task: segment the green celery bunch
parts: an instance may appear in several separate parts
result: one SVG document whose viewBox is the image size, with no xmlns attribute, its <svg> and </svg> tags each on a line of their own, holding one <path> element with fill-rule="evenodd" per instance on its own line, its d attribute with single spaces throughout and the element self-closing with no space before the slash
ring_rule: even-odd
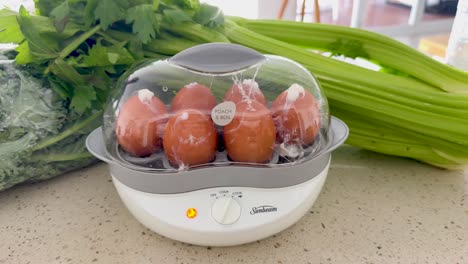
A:
<svg viewBox="0 0 468 264">
<path fill-rule="evenodd" d="M 280 21 L 261 21 L 230 18 L 225 25 L 225 35 L 233 42 L 248 46 L 262 52 L 284 56 L 297 61 L 306 67 L 317 77 L 329 100 L 331 113 L 345 121 L 350 127 L 350 136 L 346 143 L 377 152 L 416 159 L 439 167 L 451 169 L 465 168 L 468 162 L 468 74 L 438 62 L 396 41 L 371 32 L 332 25 L 302 25 L 305 23 Z M 391 70 L 384 72 L 370 70 L 312 52 L 309 49 L 320 50 L 351 57 L 362 57 L 383 65 Z M 398 60 L 405 62 L 409 60 L 413 61 L 411 65 L 398 64 Z M 433 69 L 426 73 L 420 69 Z M 395 75 L 388 72 L 399 73 Z"/>
<path fill-rule="evenodd" d="M 310 49 L 331 52 L 331 56 L 338 55 L 343 55 L 350 58 L 362 58 L 378 64 L 386 69 L 390 69 L 406 76 L 411 76 L 427 83 L 444 91 L 455 93 L 468 94 L 468 74 L 455 68 L 437 61 L 407 45 L 389 37 L 373 32 L 357 28 L 352 28 L 343 26 L 314 23 L 303 23 L 291 21 L 265 20 L 252 20 L 237 18 L 232 18 L 241 26 L 260 34 L 295 45 Z"/>
</svg>

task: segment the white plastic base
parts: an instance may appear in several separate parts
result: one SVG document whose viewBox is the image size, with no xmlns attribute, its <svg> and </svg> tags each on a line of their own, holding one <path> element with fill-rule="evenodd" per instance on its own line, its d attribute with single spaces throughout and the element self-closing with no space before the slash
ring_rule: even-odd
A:
<svg viewBox="0 0 468 264">
<path fill-rule="evenodd" d="M 268 237 L 289 227 L 295 223 L 310 209 L 320 193 L 327 176 L 330 161 L 327 166 L 319 175 L 304 183 L 290 187 L 269 189 L 238 187 L 231 187 L 213 188 L 178 194 L 154 194 L 137 191 L 126 186 L 113 177 L 114 184 L 121 198 L 131 213 L 144 225 L 155 232 L 172 239 L 192 244 L 206 246 L 230 246 L 248 243 Z M 236 222 L 228 225 L 219 224 L 212 216 L 212 209 L 214 202 L 222 197 L 233 197 L 241 206 L 240 216 Z M 189 208 L 195 208 L 198 214 L 193 218 L 188 218 L 186 213 Z"/>
</svg>

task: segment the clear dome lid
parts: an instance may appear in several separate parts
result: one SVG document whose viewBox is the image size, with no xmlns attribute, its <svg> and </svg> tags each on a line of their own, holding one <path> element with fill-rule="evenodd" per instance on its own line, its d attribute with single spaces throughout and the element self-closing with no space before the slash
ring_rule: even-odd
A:
<svg viewBox="0 0 468 264">
<path fill-rule="evenodd" d="M 149 61 L 137 66 L 121 77 L 108 102 L 104 116 L 103 136 L 109 157 L 121 164 L 135 169 L 168 172 L 194 169 L 209 166 L 288 166 L 309 160 L 320 154 L 327 144 L 330 118 L 327 100 L 314 76 L 299 64 L 283 57 L 260 54 L 253 50 L 235 44 L 209 43 L 188 49 L 166 60 Z"/>
</svg>

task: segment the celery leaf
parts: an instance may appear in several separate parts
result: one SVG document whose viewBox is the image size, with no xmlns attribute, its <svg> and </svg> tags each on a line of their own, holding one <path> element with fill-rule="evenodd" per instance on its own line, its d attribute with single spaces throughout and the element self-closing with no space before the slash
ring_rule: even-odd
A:
<svg viewBox="0 0 468 264">
<path fill-rule="evenodd" d="M 39 15 L 44 16 L 49 16 L 52 11 L 53 10 L 63 2 L 62 0 L 45 0 L 47 1 L 41 0 L 35 0 L 36 13 Z"/>
<path fill-rule="evenodd" d="M 338 40 L 328 45 L 328 49 L 331 53 L 331 56 L 338 56 L 343 55 L 347 57 L 352 58 L 354 59 L 358 57 L 368 59 L 369 57 L 368 53 L 365 50 L 363 46 L 362 42 L 353 40 L 339 39 Z"/>
<path fill-rule="evenodd" d="M 129 6 L 129 2 L 126 0 L 100 0 L 96 6 L 94 13 L 96 20 L 99 20 L 102 26 L 103 30 L 107 28 L 112 24 L 116 22 L 125 18 L 127 10 Z"/>
<path fill-rule="evenodd" d="M 16 17 L 17 13 L 13 11 L 6 9 L 2 9 L 0 12 L 0 43 L 20 43 L 25 39 L 21 31 Z"/>
<path fill-rule="evenodd" d="M 96 20 L 94 15 L 94 11 L 96 8 L 98 4 L 98 0 L 87 0 L 86 5 L 83 11 L 83 20 L 85 24 L 85 26 L 89 28 L 90 27 L 95 24 Z"/>
<path fill-rule="evenodd" d="M 69 19 L 70 11 L 68 0 L 66 0 L 61 4 L 59 5 L 51 11 L 50 15 L 53 19 L 54 25 L 58 32 L 62 32 L 64 29 Z"/>
<path fill-rule="evenodd" d="M 164 21 L 170 24 L 176 24 L 189 21 L 192 21 L 192 18 L 185 12 L 179 9 L 166 9 L 163 11 L 164 17 Z"/>
<path fill-rule="evenodd" d="M 157 17 L 153 10 L 153 5 L 149 4 L 138 5 L 133 7 L 129 9 L 126 19 L 126 23 L 128 24 L 132 23 L 132 27 L 133 33 L 137 34 L 138 38 L 140 39 L 142 43 L 147 43 L 151 41 L 151 39 L 155 38 L 157 31 L 158 33 L 159 22 Z"/>
<path fill-rule="evenodd" d="M 80 114 L 84 113 L 87 109 L 91 107 L 91 103 L 96 99 L 96 92 L 92 86 L 86 85 L 81 85 L 74 88 L 74 93 L 71 102 L 70 106 L 78 113 Z"/>
<path fill-rule="evenodd" d="M 50 39 L 48 39 L 40 35 L 31 19 L 30 15 L 23 6 L 21 6 L 19 15 L 17 18 L 22 32 L 26 38 L 29 46 L 30 51 L 33 57 L 39 61 L 56 58 L 57 56 L 56 43 Z"/>
<path fill-rule="evenodd" d="M 98 42 L 89 50 L 88 55 L 83 56 L 81 61 L 75 66 L 80 67 L 103 67 L 116 65 L 123 64 L 132 64 L 134 61 L 133 57 L 123 45 L 124 43 L 107 47 Z"/>
<path fill-rule="evenodd" d="M 205 26 L 210 27 L 216 27 L 221 25 L 224 24 L 224 17 L 223 13 L 220 8 L 204 3 L 200 4 L 200 8 L 194 17 L 194 21 Z"/>
<path fill-rule="evenodd" d="M 193 11 L 197 11 L 200 7 L 200 2 L 197 0 L 161 0 L 161 4 L 168 6 L 172 6 L 172 7 L 176 6 L 186 11 L 192 10 Z"/>
<path fill-rule="evenodd" d="M 35 61 L 30 51 L 29 47 L 28 42 L 24 42 L 15 48 L 16 53 L 17 51 L 18 53 L 15 58 L 15 60 L 16 64 L 20 65 L 24 65 Z"/>
</svg>

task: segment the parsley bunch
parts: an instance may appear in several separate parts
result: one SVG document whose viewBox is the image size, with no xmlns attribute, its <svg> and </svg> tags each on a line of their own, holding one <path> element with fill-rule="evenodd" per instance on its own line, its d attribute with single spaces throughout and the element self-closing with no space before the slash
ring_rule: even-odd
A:
<svg viewBox="0 0 468 264">
<path fill-rule="evenodd" d="M 101 109 L 114 82 L 126 69 L 136 62 L 150 58 L 161 58 L 197 44 L 214 41 L 227 42 L 226 38 L 213 28 L 221 26 L 224 22 L 224 17 L 218 8 L 205 4 L 201 4 L 196 0 L 36 0 L 36 15 L 29 14 L 23 6 L 18 13 L 8 10 L 0 10 L 0 43 L 11 42 L 19 44 L 14 55 L 15 62 L 20 65 L 27 65 L 39 76 L 46 78 L 54 90 L 65 100 L 69 100 L 71 110 L 81 115 L 88 114 L 94 110 Z M 185 35 L 183 39 L 175 37 L 178 31 Z"/>
</svg>

